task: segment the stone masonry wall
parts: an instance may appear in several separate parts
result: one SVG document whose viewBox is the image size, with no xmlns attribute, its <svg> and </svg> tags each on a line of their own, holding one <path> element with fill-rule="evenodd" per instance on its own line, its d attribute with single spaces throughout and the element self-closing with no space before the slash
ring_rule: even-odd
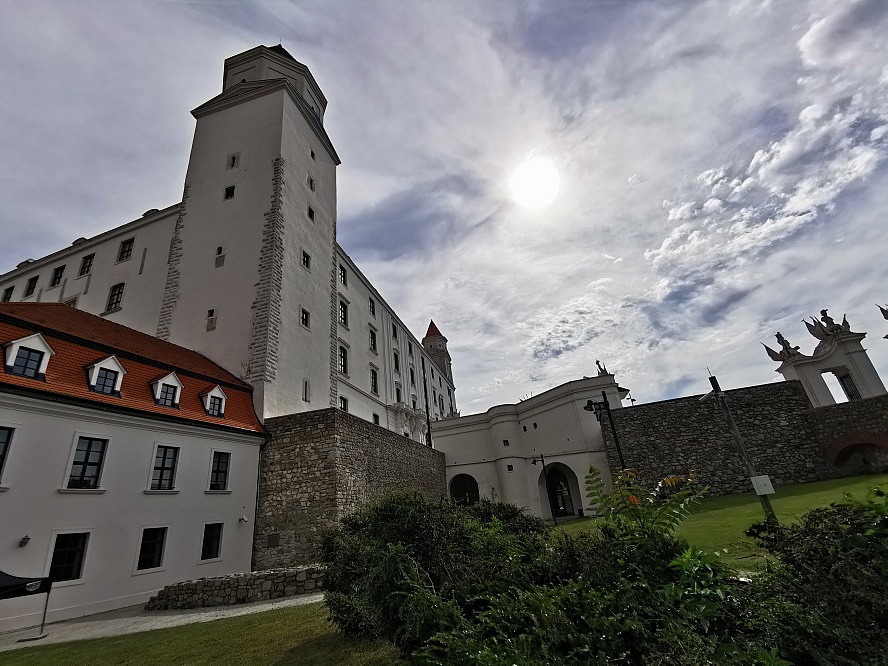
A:
<svg viewBox="0 0 888 666">
<path fill-rule="evenodd" d="M 825 458 L 836 465 L 843 473 L 868 473 L 888 471 L 888 394 L 858 401 L 823 407 L 813 410 L 812 425 L 815 437 L 821 442 Z"/>
<path fill-rule="evenodd" d="M 145 610 L 162 610 L 199 608 L 239 604 L 282 598 L 319 591 L 322 586 L 323 580 L 323 570 L 317 567 L 303 566 L 262 571 L 232 574 L 224 576 L 199 579 L 181 582 L 164 587 L 146 603 Z"/>
<path fill-rule="evenodd" d="M 396 490 L 416 490 L 435 500 L 446 493 L 444 454 L 333 408 L 267 419 L 265 423 L 270 438 L 263 450 L 260 468 L 258 501 L 254 542 L 253 569 L 261 569 L 290 566 L 315 562 L 320 534 L 367 501 Z"/>
<path fill-rule="evenodd" d="M 715 398 L 700 401 L 701 395 L 613 410 L 613 415 L 626 465 L 637 469 L 642 483 L 652 485 L 668 474 L 685 474 L 694 468 L 702 484 L 710 486 L 710 493 L 717 495 L 750 491 L 751 485 L 728 425 Z M 758 473 L 769 475 L 775 485 L 806 482 L 842 476 L 824 457 L 821 450 L 823 443 L 816 426 L 815 413 L 798 381 L 787 381 L 726 391 L 734 418 Z M 602 429 L 613 469 L 618 459 L 609 426 L 605 421 Z"/>
</svg>

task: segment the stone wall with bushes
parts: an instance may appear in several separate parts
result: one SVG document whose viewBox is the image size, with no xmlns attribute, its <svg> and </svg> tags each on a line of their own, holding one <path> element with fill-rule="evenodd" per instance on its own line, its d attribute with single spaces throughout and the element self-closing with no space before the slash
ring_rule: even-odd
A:
<svg viewBox="0 0 888 666">
<path fill-rule="evenodd" d="M 698 395 L 614 410 L 613 417 L 626 465 L 638 469 L 642 483 L 653 484 L 668 474 L 684 474 L 694 467 L 701 482 L 710 486 L 712 495 L 751 491 L 750 483 L 727 422 L 714 398 L 703 399 Z M 843 475 L 823 455 L 824 433 L 831 427 L 837 431 L 839 416 L 832 417 L 812 407 L 798 381 L 782 381 L 774 383 L 726 391 L 733 415 L 758 473 L 769 475 L 776 485 L 816 481 Z M 613 437 L 607 424 L 602 428 L 612 468 L 618 459 Z M 858 402 L 839 412 L 859 410 L 862 403 Z"/>
<path fill-rule="evenodd" d="M 301 566 L 288 568 L 232 574 L 224 576 L 186 581 L 167 586 L 159 591 L 145 606 L 146 610 L 187 609 L 240 604 L 289 597 L 318 591 L 322 588 L 324 572 L 322 568 L 313 566 Z"/>
<path fill-rule="evenodd" d="M 430 498 L 437 499 L 446 493 L 444 454 L 337 409 L 326 409 L 268 419 L 264 422 L 270 438 L 263 450 L 259 478 L 259 491 L 254 542 L 253 569 L 260 569 L 307 564 L 317 561 L 316 549 L 320 534 L 367 501 L 396 490 L 415 490 Z"/>
</svg>

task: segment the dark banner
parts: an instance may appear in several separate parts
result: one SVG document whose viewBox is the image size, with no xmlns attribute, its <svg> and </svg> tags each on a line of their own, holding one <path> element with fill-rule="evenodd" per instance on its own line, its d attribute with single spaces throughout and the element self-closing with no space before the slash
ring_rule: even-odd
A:
<svg viewBox="0 0 888 666">
<path fill-rule="evenodd" d="M 0 600 L 50 592 L 52 582 L 50 578 L 45 578 L 39 577 L 33 578 L 17 577 L 0 571 Z"/>
</svg>

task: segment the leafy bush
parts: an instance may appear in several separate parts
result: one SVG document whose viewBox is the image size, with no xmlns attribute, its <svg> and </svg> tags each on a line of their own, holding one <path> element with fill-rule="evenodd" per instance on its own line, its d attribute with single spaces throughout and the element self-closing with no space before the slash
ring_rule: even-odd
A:
<svg viewBox="0 0 888 666">
<path fill-rule="evenodd" d="M 758 611 L 746 620 L 752 631 L 759 632 L 764 641 L 780 646 L 781 653 L 795 663 L 816 664 L 884 664 L 888 648 L 888 505 L 884 491 L 876 490 L 867 502 L 848 502 L 811 510 L 795 526 L 757 526 L 757 540 L 778 559 L 752 582 L 748 603 Z"/>
</svg>

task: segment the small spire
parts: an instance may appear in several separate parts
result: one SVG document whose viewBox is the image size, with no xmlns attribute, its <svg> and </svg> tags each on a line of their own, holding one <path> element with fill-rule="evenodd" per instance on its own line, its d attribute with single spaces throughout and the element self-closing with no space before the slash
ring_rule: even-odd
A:
<svg viewBox="0 0 888 666">
<path fill-rule="evenodd" d="M 444 337 L 440 332 L 432 319 L 430 323 L 425 337 Z"/>
</svg>

